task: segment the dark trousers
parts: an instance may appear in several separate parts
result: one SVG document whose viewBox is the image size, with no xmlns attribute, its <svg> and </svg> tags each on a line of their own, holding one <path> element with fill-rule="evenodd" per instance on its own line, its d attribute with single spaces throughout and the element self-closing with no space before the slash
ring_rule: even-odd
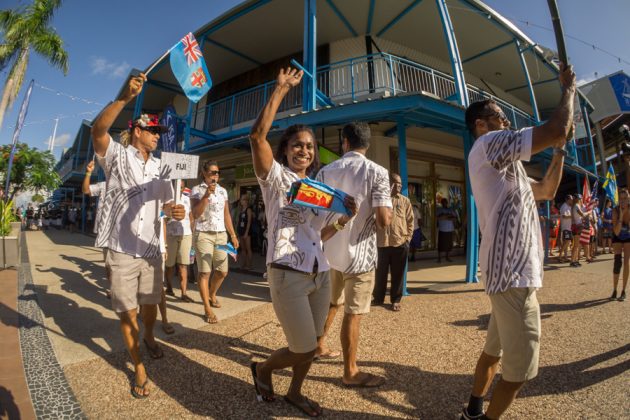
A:
<svg viewBox="0 0 630 420">
<path fill-rule="evenodd" d="M 378 258 L 375 279 L 375 285 L 373 293 L 374 301 L 378 303 L 384 302 L 387 286 L 387 278 L 391 267 L 391 279 L 390 297 L 391 303 L 399 303 L 402 297 L 403 287 L 403 278 L 407 260 L 408 250 L 408 246 L 402 246 L 398 247 L 378 247 Z"/>
</svg>

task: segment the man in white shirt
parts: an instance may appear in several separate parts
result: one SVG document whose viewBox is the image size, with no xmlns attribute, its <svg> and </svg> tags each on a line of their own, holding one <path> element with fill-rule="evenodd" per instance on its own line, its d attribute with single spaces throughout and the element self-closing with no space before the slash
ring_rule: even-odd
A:
<svg viewBox="0 0 630 420">
<path fill-rule="evenodd" d="M 205 320 L 209 323 L 217 323 L 218 320 L 212 309 L 222 307 L 216 295 L 228 272 L 228 259 L 226 251 L 218 250 L 217 245 L 226 245 L 228 241 L 228 232 L 234 248 L 238 249 L 239 243 L 233 225 L 229 205 L 228 192 L 218 183 L 220 172 L 217 161 L 209 160 L 202 165 L 202 174 L 204 181 L 199 185 L 193 187 L 191 201 L 192 214 L 196 221 L 193 242 L 199 275 L 199 287 L 205 314 Z M 213 271 L 212 280 L 209 276 Z"/>
<path fill-rule="evenodd" d="M 561 64 L 560 82 L 563 90 L 561 102 L 546 123 L 536 127 L 511 132 L 509 121 L 499 106 L 491 99 L 470 104 L 466 112 L 466 125 L 476 140 L 468 156 L 469 176 L 479 216 L 479 225 L 482 235 L 479 256 L 481 277 L 492 306 L 485 347 L 477 363 L 469 405 L 463 409 L 461 419 L 498 419 L 510 405 L 525 382 L 537 376 L 540 333 L 540 309 L 536 296 L 536 289 L 542 287 L 544 251 L 535 200 L 553 200 L 561 178 L 565 152 L 563 148 L 571 130 L 575 89 L 575 73 Z M 555 146 L 553 157 L 542 181 L 538 182 L 528 178 L 521 161 L 529 161 L 532 155 Z M 483 413 L 483 400 L 502 361 L 502 377 L 494 390 L 487 412 Z"/>
<path fill-rule="evenodd" d="M 559 257 L 560 262 L 568 262 L 569 260 L 567 253 L 573 238 L 572 229 L 572 211 L 573 195 L 567 195 L 564 202 L 560 208 L 560 226 L 561 250 Z"/>
<path fill-rule="evenodd" d="M 183 180 L 180 180 L 181 186 L 181 191 L 180 202 L 184 207 L 186 216 L 182 221 L 174 220 L 169 221 L 166 226 L 166 250 L 167 256 L 165 266 L 166 294 L 174 296 L 171 283 L 175 268 L 177 264 L 177 270 L 180 281 L 181 300 L 192 304 L 193 300 L 187 295 L 188 271 L 188 266 L 190 263 L 190 254 L 192 243 L 192 231 L 191 227 L 194 220 L 192 216 L 190 201 L 190 190 L 185 188 Z"/>
<path fill-rule="evenodd" d="M 91 131 L 95 153 L 105 171 L 107 182 L 105 196 L 101 198 L 101 221 L 96 242 L 97 247 L 108 248 L 107 262 L 111 270 L 111 299 L 113 308 L 120 318 L 123 339 L 132 359 L 135 369 L 135 378 L 130 392 L 137 398 L 145 398 L 149 395 L 148 378 L 139 353 L 139 329 L 137 321 L 137 307 L 141 306 L 144 328 L 144 343 L 152 358 L 163 358 L 163 353 L 154 338 L 153 329 L 162 292 L 163 274 L 160 244 L 161 230 L 161 212 L 180 221 L 185 215 L 183 206 L 172 204 L 173 194 L 171 182 L 162 178 L 160 171 L 160 160 L 154 157 L 151 152 L 156 149 L 159 136 L 166 128 L 159 125 L 157 117 L 144 114 L 132 122 L 129 129 L 120 134 L 130 143 L 126 148 L 112 139 L 108 132 L 118 115 L 142 90 L 146 77 L 141 74 L 131 78 L 128 85 L 118 98 L 108 105 L 95 120 Z"/>
<path fill-rule="evenodd" d="M 383 229 L 391 224 L 392 216 L 392 205 L 388 170 L 365 157 L 371 136 L 369 125 L 365 123 L 352 123 L 345 126 L 342 131 L 344 154 L 342 158 L 329 164 L 320 170 L 317 179 L 354 197 L 358 206 L 358 214 L 344 226 L 339 226 L 340 231 L 325 243 L 324 251 L 330 265 L 331 289 L 331 304 L 326 322 L 324 334 L 319 340 L 316 357 L 328 358 L 336 356 L 326 348 L 325 337 L 334 319 L 338 307 L 344 303 L 344 316 L 341 332 L 341 340 L 344 359 L 344 371 L 342 381 L 344 385 L 354 387 L 376 387 L 384 383 L 384 378 L 360 371 L 357 365 L 357 355 L 361 314 L 369 313 L 372 294 L 374 288 L 377 253 L 376 225 Z M 325 225 L 332 224 L 337 215 L 331 212 L 327 217 Z"/>
</svg>

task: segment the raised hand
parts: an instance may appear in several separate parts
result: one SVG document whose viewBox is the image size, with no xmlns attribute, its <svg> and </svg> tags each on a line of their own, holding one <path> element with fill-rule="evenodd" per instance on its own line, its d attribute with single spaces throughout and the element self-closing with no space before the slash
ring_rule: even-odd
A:
<svg viewBox="0 0 630 420">
<path fill-rule="evenodd" d="M 142 90 L 143 86 L 147 79 L 143 72 L 138 75 L 130 78 L 128 85 L 122 95 L 125 100 L 129 101 L 137 96 Z"/>
<path fill-rule="evenodd" d="M 571 65 L 567 66 L 561 62 L 560 65 L 560 69 L 559 80 L 564 90 L 565 89 L 575 89 L 576 83 L 576 76 Z"/>
<path fill-rule="evenodd" d="M 276 81 L 278 86 L 290 88 L 297 86 L 300 83 L 303 76 L 303 71 L 299 71 L 294 68 L 288 67 L 285 69 L 281 69 L 279 73 Z"/>
<path fill-rule="evenodd" d="M 93 172 L 95 165 L 94 161 L 92 160 L 90 160 L 87 165 L 86 168 L 86 172 Z"/>
</svg>

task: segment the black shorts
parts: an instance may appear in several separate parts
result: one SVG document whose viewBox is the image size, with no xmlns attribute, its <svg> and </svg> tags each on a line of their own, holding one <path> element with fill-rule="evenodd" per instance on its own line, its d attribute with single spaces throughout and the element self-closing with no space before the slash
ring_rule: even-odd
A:
<svg viewBox="0 0 630 420">
<path fill-rule="evenodd" d="M 563 230 L 562 233 L 562 239 L 566 241 L 567 240 L 572 240 L 573 236 L 573 234 L 571 230 Z"/>
<path fill-rule="evenodd" d="M 630 243 L 630 238 L 621 239 L 616 235 L 613 232 L 612 237 L 612 243 Z"/>
</svg>

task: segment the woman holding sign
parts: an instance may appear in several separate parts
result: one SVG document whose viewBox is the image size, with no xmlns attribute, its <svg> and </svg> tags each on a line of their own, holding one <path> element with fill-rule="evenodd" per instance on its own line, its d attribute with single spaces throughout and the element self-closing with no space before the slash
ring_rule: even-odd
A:
<svg viewBox="0 0 630 420">
<path fill-rule="evenodd" d="M 322 241 L 333 235 L 336 229 L 331 225 L 321 229 L 324 219 L 313 209 L 288 203 L 287 194 L 293 183 L 315 173 L 319 165 L 318 147 L 313 131 L 306 126 L 296 125 L 289 127 L 284 133 L 274 156 L 267 136 L 282 100 L 291 89 L 300 83 L 303 73 L 291 68 L 279 71 L 275 88 L 253 127 L 250 136 L 254 169 L 262 191 L 268 228 L 267 275 L 274 309 L 288 341 L 288 347 L 274 351 L 266 361 L 260 363 L 252 362 L 251 369 L 258 401 L 270 402 L 275 400 L 272 383 L 272 374 L 274 370 L 292 367 L 293 375 L 286 401 L 313 418 L 322 414 L 322 409 L 317 402 L 310 400 L 301 393 L 302 384 L 310 368 L 317 345 L 317 338 L 322 335 L 330 300 L 329 267 L 322 248 Z M 352 213 L 356 212 L 354 200 L 349 198 L 346 203 Z M 343 225 L 353 216 L 342 215 L 336 223 Z"/>
</svg>

